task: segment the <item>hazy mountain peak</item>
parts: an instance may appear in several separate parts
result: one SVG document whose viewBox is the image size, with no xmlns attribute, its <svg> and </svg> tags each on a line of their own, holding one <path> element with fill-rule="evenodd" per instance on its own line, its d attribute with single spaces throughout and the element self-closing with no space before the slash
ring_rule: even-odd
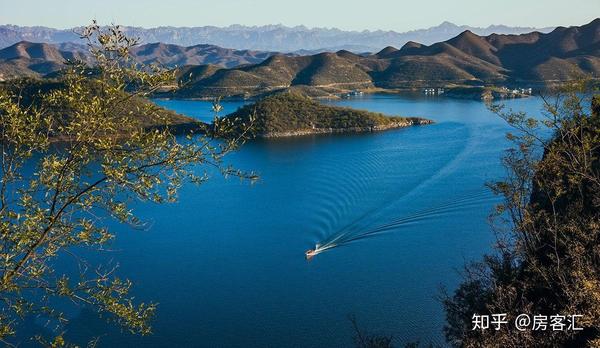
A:
<svg viewBox="0 0 600 348">
<path fill-rule="evenodd" d="M 579 27 L 558 28 L 547 34 L 535 32 L 518 35 L 497 34 L 482 36 L 468 28 L 458 28 L 458 33 L 453 38 L 427 46 L 409 39 L 399 51 L 395 45 L 387 45 L 376 54 L 355 54 L 346 50 L 306 51 L 303 56 L 259 51 L 228 49 L 213 45 L 201 44 L 187 47 L 158 41 L 152 44 L 141 45 L 131 50 L 132 55 L 139 61 L 145 63 L 157 63 L 167 66 L 184 66 L 182 72 L 194 72 L 194 82 L 197 88 L 212 91 L 211 86 L 228 86 L 235 89 L 245 84 L 265 86 L 322 86 L 326 85 L 381 86 L 388 88 L 408 88 L 414 83 L 429 84 L 431 80 L 460 83 L 467 81 L 482 83 L 509 83 L 513 81 L 556 81 L 572 79 L 575 73 L 600 76 L 600 19 Z M 73 44 L 54 45 L 43 43 L 20 42 L 0 51 L 0 74 L 4 76 L 42 75 L 62 69 L 65 60 L 77 58 L 84 46 Z M 200 68 L 201 64 L 214 64 Z M 218 68 L 216 64 L 230 69 Z"/>
<path fill-rule="evenodd" d="M 459 27 L 459 26 L 453 23 L 448 21 L 445 21 L 438 25 L 437 28 L 454 28 Z M 436 28 L 437 27 L 432 27 L 432 28 Z"/>
<path fill-rule="evenodd" d="M 462 26 L 446 21 L 432 28 L 402 32 L 377 30 L 347 31 L 334 28 L 308 28 L 304 26 L 288 27 L 280 24 L 259 26 L 248 26 L 236 24 L 225 27 L 206 26 L 200 27 L 161 27 L 155 28 L 123 27 L 128 34 L 140 38 L 142 43 L 159 42 L 184 46 L 192 46 L 200 44 L 208 44 L 236 49 L 247 49 L 265 51 L 291 52 L 303 50 L 321 51 L 325 50 L 334 51 L 345 49 L 358 53 L 367 52 L 377 52 L 386 46 L 401 47 L 410 40 L 428 45 L 450 39 L 465 30 L 471 30 L 474 34 L 486 36 L 495 32 L 499 34 L 519 34 L 533 31 L 537 28 L 515 28 L 504 26 L 481 28 Z M 9 46 L 23 40 L 50 43 L 81 42 L 72 29 L 63 30 L 41 27 L 23 27 L 11 25 L 0 25 L 0 48 Z M 549 32 L 547 28 L 538 31 Z"/>
</svg>

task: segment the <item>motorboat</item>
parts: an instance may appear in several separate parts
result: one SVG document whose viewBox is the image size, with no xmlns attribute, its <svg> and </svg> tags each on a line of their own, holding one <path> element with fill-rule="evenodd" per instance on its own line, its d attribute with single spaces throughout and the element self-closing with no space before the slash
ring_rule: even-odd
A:
<svg viewBox="0 0 600 348">
<path fill-rule="evenodd" d="M 305 252 L 306 259 L 309 260 L 326 249 L 327 248 L 322 248 L 322 245 L 318 243 L 317 243 L 314 249 L 310 249 Z"/>
<path fill-rule="evenodd" d="M 317 250 L 310 249 L 305 252 L 306 259 L 309 260 L 311 259 L 318 254 Z"/>
</svg>

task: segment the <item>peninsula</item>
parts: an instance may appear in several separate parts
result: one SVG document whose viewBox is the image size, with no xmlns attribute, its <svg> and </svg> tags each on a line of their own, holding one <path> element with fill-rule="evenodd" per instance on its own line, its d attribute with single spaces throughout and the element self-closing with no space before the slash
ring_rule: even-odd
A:
<svg viewBox="0 0 600 348">
<path fill-rule="evenodd" d="M 127 103 L 121 104 L 113 110 L 115 117 L 131 118 L 136 127 L 148 130 L 159 130 L 168 129 L 171 134 L 180 135 L 195 133 L 204 133 L 208 129 L 208 125 L 188 116 L 181 115 L 173 111 L 165 109 L 154 104 L 149 100 L 143 97 L 130 95 Z M 23 107 L 34 107 L 47 110 L 54 119 L 62 122 L 75 112 L 70 105 L 63 105 L 59 107 L 46 105 L 45 97 L 55 90 L 68 88 L 62 79 L 30 79 L 26 78 L 10 82 L 0 82 L 0 95 L 10 96 L 14 98 L 18 97 Z M 75 135 L 69 134 L 68 127 L 60 127 L 55 129 L 48 129 L 49 138 L 50 142 L 62 142 L 71 140 Z M 103 137 L 127 137 L 131 129 L 124 128 L 120 129 L 105 129 L 97 135 Z M 88 90 L 91 97 L 100 93 L 101 88 L 94 79 L 89 79 L 81 85 Z M 123 92 L 124 97 L 126 92 Z"/>
</svg>

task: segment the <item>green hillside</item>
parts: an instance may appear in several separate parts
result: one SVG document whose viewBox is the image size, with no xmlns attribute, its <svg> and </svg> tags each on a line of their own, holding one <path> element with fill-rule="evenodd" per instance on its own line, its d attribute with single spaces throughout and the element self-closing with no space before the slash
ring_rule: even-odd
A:
<svg viewBox="0 0 600 348">
<path fill-rule="evenodd" d="M 141 97 L 131 97 L 128 102 L 115 106 L 113 111 L 116 117 L 133 117 L 135 126 L 146 129 L 160 129 L 169 128 L 173 134 L 183 134 L 192 131 L 198 132 L 204 130 L 207 125 L 187 116 L 180 115 L 172 111 L 157 106 L 146 99 Z M 19 95 L 21 98 L 21 103 L 26 106 L 34 104 L 38 107 L 44 108 L 45 104 L 40 104 L 43 99 L 39 96 L 45 95 L 54 90 L 65 88 L 65 84 L 60 79 L 23 79 L 15 81 L 0 83 L 0 91 L 9 95 Z M 72 111 L 67 105 L 59 109 L 55 107 L 49 108 L 57 120 L 61 118 L 68 118 Z M 86 87 L 92 95 L 101 95 L 102 91 L 100 87 L 96 85 L 94 80 L 89 80 Z M 113 132 L 109 130 L 103 135 L 118 136 L 123 136 L 127 134 L 128 129 L 118 129 Z M 63 134 L 51 134 L 52 139 L 56 141 L 64 140 L 69 135 Z"/>
</svg>

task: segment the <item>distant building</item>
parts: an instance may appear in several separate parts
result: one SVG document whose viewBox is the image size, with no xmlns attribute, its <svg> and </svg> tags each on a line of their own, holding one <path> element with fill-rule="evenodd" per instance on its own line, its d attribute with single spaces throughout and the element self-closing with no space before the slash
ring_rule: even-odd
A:
<svg viewBox="0 0 600 348">
<path fill-rule="evenodd" d="M 422 90 L 425 95 L 439 95 L 444 93 L 446 91 L 442 88 L 426 88 Z"/>
</svg>

